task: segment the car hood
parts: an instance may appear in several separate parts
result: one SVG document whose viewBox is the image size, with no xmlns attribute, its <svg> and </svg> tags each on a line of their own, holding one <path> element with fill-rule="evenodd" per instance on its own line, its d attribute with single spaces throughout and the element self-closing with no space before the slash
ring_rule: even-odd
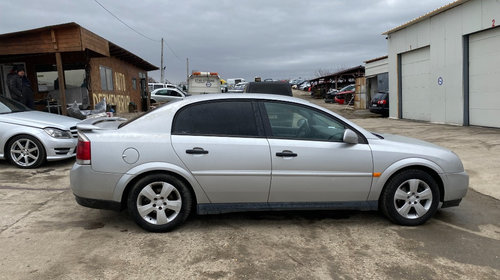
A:
<svg viewBox="0 0 500 280">
<path fill-rule="evenodd" d="M 49 113 L 37 111 L 27 111 L 23 112 L 20 112 L 0 115 L 0 121 L 14 124 L 27 126 L 41 128 L 49 127 L 53 127 L 65 130 L 69 130 L 70 128 L 75 126 L 80 120 L 73 118 L 65 116 Z"/>
<path fill-rule="evenodd" d="M 448 149 L 428 142 L 413 138 L 389 134 L 379 134 L 385 139 L 375 140 L 370 139 L 370 144 L 374 157 L 375 164 L 384 169 L 394 162 L 408 158 L 422 158 L 433 162 L 439 166 L 445 172 L 463 172 L 464 170 L 461 160 L 459 159 L 457 155 Z"/>
<path fill-rule="evenodd" d="M 408 144 L 408 146 L 419 146 L 425 148 L 442 150 L 449 151 L 449 150 L 440 146 L 436 145 L 432 143 L 417 139 L 414 138 L 397 135 L 389 134 L 378 134 L 380 135 L 387 141 L 393 142 L 393 143 L 398 145 L 407 146 L 404 144 Z"/>
</svg>

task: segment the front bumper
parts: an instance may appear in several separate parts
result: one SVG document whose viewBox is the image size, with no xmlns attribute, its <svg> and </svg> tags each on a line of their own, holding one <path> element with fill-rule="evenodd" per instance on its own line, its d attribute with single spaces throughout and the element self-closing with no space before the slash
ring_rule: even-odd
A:
<svg viewBox="0 0 500 280">
<path fill-rule="evenodd" d="M 444 204 L 453 204 L 452 201 L 461 200 L 466 194 L 468 189 L 469 183 L 469 178 L 468 174 L 464 171 L 465 172 L 453 173 L 448 173 L 444 174 L 446 178 L 445 189 Z M 455 204 L 450 206 L 456 206 Z"/>
<path fill-rule="evenodd" d="M 65 139 L 59 139 L 53 138 L 48 135 L 42 139 L 46 150 L 47 156 L 48 161 L 60 160 L 70 158 L 76 155 L 77 138 Z"/>
</svg>

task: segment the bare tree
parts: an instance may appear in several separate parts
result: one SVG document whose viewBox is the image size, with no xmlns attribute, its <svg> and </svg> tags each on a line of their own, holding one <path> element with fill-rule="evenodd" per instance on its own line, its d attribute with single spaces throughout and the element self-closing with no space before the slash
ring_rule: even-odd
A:
<svg viewBox="0 0 500 280">
<path fill-rule="evenodd" d="M 337 65 L 331 68 L 327 69 L 325 69 L 321 68 L 315 71 L 314 74 L 315 78 L 317 78 L 327 76 L 349 68 L 344 65 Z"/>
<path fill-rule="evenodd" d="M 321 68 L 317 70 L 314 73 L 314 77 L 317 78 L 329 75 L 333 73 L 330 69 L 325 69 Z"/>
</svg>

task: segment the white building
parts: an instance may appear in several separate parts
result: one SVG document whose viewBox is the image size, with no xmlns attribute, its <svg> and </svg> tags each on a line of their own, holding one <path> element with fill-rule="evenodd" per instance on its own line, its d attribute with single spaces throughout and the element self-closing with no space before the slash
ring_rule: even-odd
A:
<svg viewBox="0 0 500 280">
<path fill-rule="evenodd" d="M 500 84 L 500 46 L 500 22 L 500 0 L 458 0 L 386 32 L 388 43 L 390 103 L 390 116 L 394 118 L 414 119 L 439 123 L 500 127 Z"/>
</svg>

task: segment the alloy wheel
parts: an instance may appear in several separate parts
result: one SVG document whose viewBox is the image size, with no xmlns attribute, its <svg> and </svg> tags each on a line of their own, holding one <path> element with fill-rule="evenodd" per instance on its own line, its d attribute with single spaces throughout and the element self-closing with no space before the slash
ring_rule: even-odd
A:
<svg viewBox="0 0 500 280">
<path fill-rule="evenodd" d="M 40 148 L 36 143 L 29 139 L 25 138 L 21 138 L 12 143 L 10 147 L 10 156 L 12 160 L 16 165 L 24 167 L 29 167 L 35 164 L 38 160 L 41 155 Z"/>
<path fill-rule="evenodd" d="M 432 205 L 433 197 L 432 191 L 427 183 L 419 179 L 411 179 L 405 181 L 398 186 L 394 195 L 394 205 L 396 210 L 398 214 L 405 218 L 410 219 L 416 219 L 423 216 L 428 212 Z"/>
<path fill-rule="evenodd" d="M 174 220 L 180 212 L 182 207 L 182 199 L 178 189 L 174 186 L 166 182 L 154 182 L 147 185 L 140 191 L 136 201 L 136 205 L 138 213 L 142 218 L 145 221 L 151 224 L 158 225 L 164 225 Z"/>
</svg>

